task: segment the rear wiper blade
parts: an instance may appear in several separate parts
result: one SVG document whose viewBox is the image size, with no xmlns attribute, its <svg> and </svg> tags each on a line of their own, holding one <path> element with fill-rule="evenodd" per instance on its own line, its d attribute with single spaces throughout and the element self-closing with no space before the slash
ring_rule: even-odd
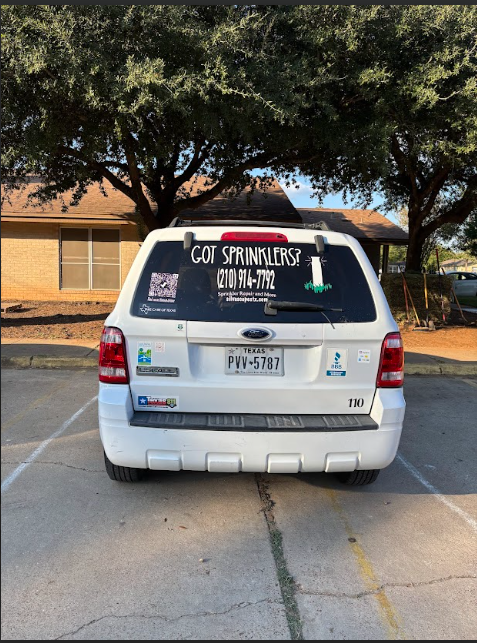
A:
<svg viewBox="0 0 477 643">
<path fill-rule="evenodd" d="M 265 315 L 276 315 L 278 310 L 285 311 L 297 311 L 320 312 L 326 311 L 339 312 L 343 312 L 343 308 L 337 308 L 325 307 L 321 305 L 304 302 L 282 301 L 269 300 L 265 304 L 264 309 Z"/>
<path fill-rule="evenodd" d="M 343 308 L 336 308 L 326 307 L 316 304 L 312 304 L 305 302 L 279 301 L 268 300 L 265 304 L 264 309 L 265 315 L 277 315 L 277 310 L 286 311 L 298 311 L 317 312 L 321 313 L 332 327 L 334 329 L 336 328 L 324 311 L 343 312 Z"/>
</svg>

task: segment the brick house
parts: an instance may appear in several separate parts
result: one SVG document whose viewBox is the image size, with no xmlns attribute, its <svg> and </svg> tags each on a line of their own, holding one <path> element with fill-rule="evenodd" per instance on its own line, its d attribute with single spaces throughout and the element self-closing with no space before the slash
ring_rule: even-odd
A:
<svg viewBox="0 0 477 643">
<path fill-rule="evenodd" d="M 441 266 L 446 273 L 455 271 L 460 272 L 473 272 L 477 273 L 477 261 L 465 258 L 463 259 L 451 259 L 441 262 Z"/>
<path fill-rule="evenodd" d="M 104 197 L 97 186 L 92 185 L 78 206 L 69 208 L 66 213 L 62 211 L 63 202 L 56 200 L 42 207 L 33 207 L 27 204 L 28 189 L 11 197 L 11 203 L 4 202 L 1 215 L 2 285 L 2 299 L 84 301 L 115 301 L 119 291 L 140 246 L 141 240 L 140 218 L 136 215 L 134 205 L 126 196 L 115 190 L 108 190 L 108 198 Z M 70 195 L 64 195 L 66 204 Z"/>
<path fill-rule="evenodd" d="M 94 301 L 115 302 L 143 239 L 146 231 L 132 201 L 116 190 L 108 188 L 106 198 L 97 185 L 91 186 L 79 204 L 63 211 L 63 203 L 69 203 L 72 195 L 66 194 L 63 201 L 56 200 L 41 207 L 34 207 L 28 203 L 28 194 L 34 187 L 35 179 L 31 179 L 31 189 L 12 194 L 11 203 L 5 202 L 1 213 L 2 295 L 2 300 L 79 301 Z M 220 195 L 200 208 L 181 212 L 181 219 L 243 219 L 294 222 L 327 220 L 331 229 L 347 232 L 359 238 L 374 266 L 378 271 L 381 244 L 407 243 L 407 234 L 379 214 L 367 211 L 311 209 L 297 211 L 292 204 L 276 180 L 266 192 L 266 197 L 258 189 L 252 196 L 247 189 L 234 200 Z M 197 178 L 193 189 L 201 188 L 202 177 Z M 351 216 L 354 222 L 352 226 L 344 225 Z M 338 224 L 347 228 L 341 230 Z"/>
</svg>

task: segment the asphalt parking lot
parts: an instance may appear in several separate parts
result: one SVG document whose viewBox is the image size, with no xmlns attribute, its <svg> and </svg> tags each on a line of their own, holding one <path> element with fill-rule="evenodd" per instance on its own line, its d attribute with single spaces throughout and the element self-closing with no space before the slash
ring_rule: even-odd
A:
<svg viewBox="0 0 477 643">
<path fill-rule="evenodd" d="M 94 371 L 30 370 L 2 371 L 2 567 L 2 639 L 83 640 L 241 639 L 268 640 L 450 639 L 473 640 L 477 631 L 476 589 L 477 481 L 476 441 L 477 379 L 407 377 L 405 390 L 407 405 L 406 424 L 398 458 L 369 488 L 346 488 L 329 475 L 271 475 L 190 473 L 150 473 L 144 482 L 132 485 L 111 482 L 104 471 L 96 413 L 96 379 Z"/>
</svg>

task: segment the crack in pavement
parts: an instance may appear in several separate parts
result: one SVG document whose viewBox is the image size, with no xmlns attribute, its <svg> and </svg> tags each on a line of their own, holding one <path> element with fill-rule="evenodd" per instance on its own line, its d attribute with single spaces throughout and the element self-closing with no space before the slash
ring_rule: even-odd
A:
<svg viewBox="0 0 477 643">
<path fill-rule="evenodd" d="M 297 590 L 301 595 L 319 596 L 335 598 L 358 599 L 368 596 L 375 595 L 387 588 L 414 588 L 442 583 L 453 580 L 473 580 L 477 579 L 477 575 L 450 575 L 450 576 L 429 580 L 431 581 L 423 581 L 404 583 L 385 583 L 374 589 L 361 592 L 355 594 L 326 592 L 316 592 L 309 590 L 305 590 L 301 585 L 297 585 Z"/>
<path fill-rule="evenodd" d="M 210 616 L 219 616 L 227 614 L 232 611 L 244 609 L 251 606 L 255 606 L 267 602 L 270 604 L 278 604 L 282 605 L 282 602 L 265 598 L 254 602 L 243 602 L 233 605 L 229 608 L 220 612 L 213 612 L 207 611 L 182 615 L 172 618 L 157 614 L 158 615 L 134 613 L 123 615 L 107 614 L 92 620 L 82 625 L 75 630 L 67 632 L 53 639 L 54 640 L 61 640 L 65 637 L 70 637 L 75 635 L 84 629 L 101 621 L 108 618 L 119 619 L 140 618 L 150 620 L 159 619 L 167 623 L 172 623 L 180 620 L 184 618 L 194 618 Z"/>
<path fill-rule="evenodd" d="M 56 461 L 42 461 L 36 460 L 30 464 L 45 464 L 63 466 L 65 467 L 83 471 L 88 472 L 102 473 L 104 470 L 95 470 L 76 466 Z M 1 463 L 3 464 L 16 465 L 25 464 L 25 461 L 19 461 L 15 462 L 11 461 L 6 461 L 2 460 Z"/>
<path fill-rule="evenodd" d="M 294 579 L 289 572 L 283 549 L 283 537 L 281 532 L 276 523 L 275 517 L 273 509 L 275 504 L 271 496 L 270 483 L 266 480 L 262 474 L 256 472 L 255 477 L 258 493 L 262 506 L 261 510 L 263 513 L 269 534 L 271 549 L 276 568 L 279 585 L 291 638 L 293 640 L 304 640 L 302 625 L 302 621 L 296 599 L 296 584 Z"/>
</svg>

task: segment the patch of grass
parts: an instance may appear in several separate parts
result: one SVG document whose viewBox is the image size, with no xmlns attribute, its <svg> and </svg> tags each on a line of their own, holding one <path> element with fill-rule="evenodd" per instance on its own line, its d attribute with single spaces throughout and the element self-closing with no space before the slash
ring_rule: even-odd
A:
<svg viewBox="0 0 477 643">
<path fill-rule="evenodd" d="M 296 587 L 295 582 L 288 569 L 283 549 L 283 538 L 281 532 L 278 528 L 273 511 L 274 503 L 271 497 L 268 485 L 261 474 L 256 474 L 255 477 L 259 494 L 262 504 L 262 508 L 269 532 L 271 547 L 277 571 L 277 575 L 285 609 L 286 616 L 290 632 L 290 636 L 291 640 L 304 640 L 301 620 L 296 599 Z"/>
</svg>

